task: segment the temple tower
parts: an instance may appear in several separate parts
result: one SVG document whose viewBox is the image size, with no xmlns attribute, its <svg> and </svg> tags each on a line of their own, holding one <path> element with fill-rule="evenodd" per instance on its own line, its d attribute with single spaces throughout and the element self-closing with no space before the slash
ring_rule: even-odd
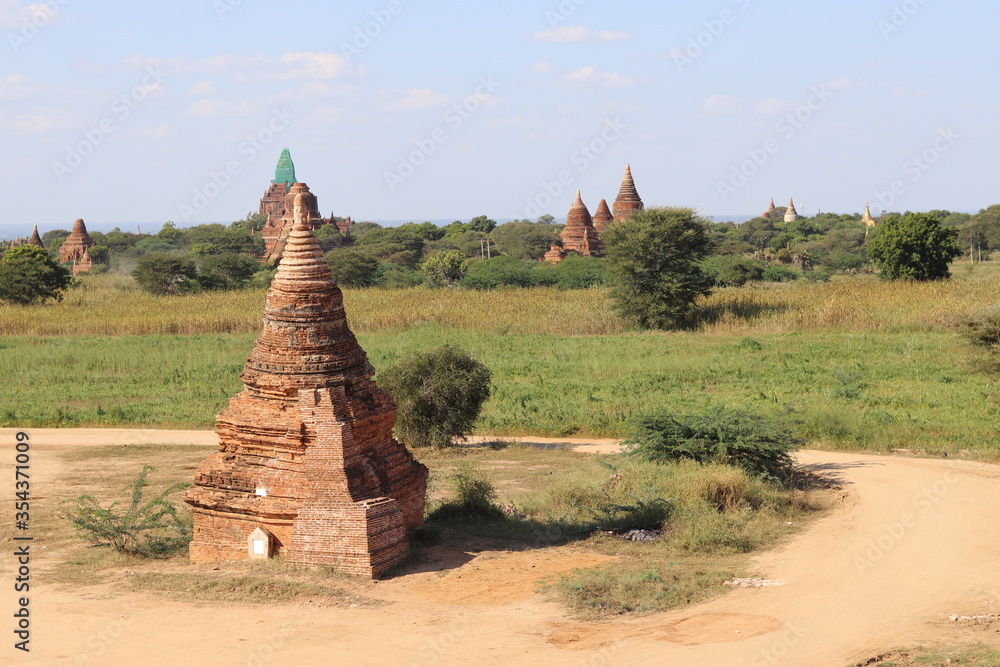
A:
<svg viewBox="0 0 1000 667">
<path fill-rule="evenodd" d="M 614 220 L 612 213 L 605 199 L 601 199 L 592 220 L 594 229 L 598 232 L 598 236 L 602 236 L 608 227 Z"/>
<path fill-rule="evenodd" d="M 260 202 L 259 213 L 268 217 L 268 222 L 280 220 L 285 212 L 284 206 L 289 187 L 296 182 L 294 165 L 291 158 L 289 149 L 283 148 L 275 169 L 275 176 Z"/>
<path fill-rule="evenodd" d="M 342 296 L 304 214 L 306 198 L 298 198 L 299 217 L 287 239 L 278 269 L 266 298 L 264 326 L 241 376 L 245 388 L 216 419 L 220 450 L 202 463 L 184 500 L 192 506 L 195 534 L 189 551 L 193 562 L 215 562 L 249 557 L 248 545 L 251 535 L 269 535 L 266 555 L 284 554 L 290 565 L 325 566 L 374 578 L 400 562 L 408 553 L 407 530 L 422 524 L 428 470 L 392 437 L 397 406 L 372 380 L 374 370 L 346 323 Z"/>
<path fill-rule="evenodd" d="M 776 209 L 773 197 L 770 200 L 769 206 L 765 212 L 761 214 L 762 219 L 771 220 L 771 216 L 772 216 Z"/>
<path fill-rule="evenodd" d="M 33 231 L 27 242 L 28 245 L 33 245 L 44 249 L 44 245 L 38 231 L 37 225 L 34 225 Z"/>
<path fill-rule="evenodd" d="M 85 250 L 95 245 L 95 243 L 88 233 L 84 221 L 78 218 L 74 223 L 70 236 L 64 241 L 59 250 L 60 256 L 59 262 L 72 262 L 81 258 Z"/>
<path fill-rule="evenodd" d="M 568 212 L 566 226 L 561 234 L 563 252 L 573 251 L 583 256 L 601 256 L 603 249 L 603 245 L 593 225 L 593 221 L 589 211 L 582 201 L 579 189 L 573 204 Z"/>
<path fill-rule="evenodd" d="M 626 164 L 623 180 L 617 197 L 613 206 L 613 221 L 620 221 L 625 219 L 632 214 L 644 210 L 644 205 L 637 192 L 630 168 L 630 164 Z"/>
<path fill-rule="evenodd" d="M 800 217 L 797 213 L 794 203 L 793 198 L 790 198 L 789 205 L 785 213 L 784 218 L 784 222 L 794 222 L 800 219 Z"/>
</svg>

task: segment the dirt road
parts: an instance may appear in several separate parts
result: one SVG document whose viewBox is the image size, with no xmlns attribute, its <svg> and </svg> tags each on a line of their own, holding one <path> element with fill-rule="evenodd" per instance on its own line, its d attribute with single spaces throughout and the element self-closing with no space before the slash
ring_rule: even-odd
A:
<svg viewBox="0 0 1000 667">
<path fill-rule="evenodd" d="M 419 572 L 375 584 L 372 595 L 390 604 L 352 608 L 284 604 L 271 606 L 176 602 L 99 587 L 72 589 L 42 583 L 31 588 L 32 652 L 26 656 L 13 649 L 13 549 L 4 549 L 0 601 L 8 621 L 0 658 L 5 664 L 158 665 L 508 665 L 845 665 L 891 647 L 973 637 L 947 616 L 1000 613 L 1000 467 L 947 459 L 921 459 L 804 451 L 798 460 L 839 479 L 845 498 L 832 514 L 814 523 L 783 548 L 756 558 L 755 573 L 783 585 L 742 589 L 697 607 L 624 621 L 596 624 L 575 622 L 558 606 L 533 592 L 536 580 L 573 568 L 598 564 L 604 557 L 568 548 L 516 553 L 456 554 L 446 570 Z M 36 457 L 70 447 L 139 443 L 211 444 L 215 434 L 202 432 L 32 429 L 32 446 Z M 12 479 L 14 429 L 0 429 L 3 479 Z M 43 488 L 73 473 L 70 469 L 40 466 L 38 484 Z M 37 550 L 33 566 L 44 572 L 45 555 Z M 991 642 L 996 633 L 977 633 L 974 639 Z"/>
</svg>

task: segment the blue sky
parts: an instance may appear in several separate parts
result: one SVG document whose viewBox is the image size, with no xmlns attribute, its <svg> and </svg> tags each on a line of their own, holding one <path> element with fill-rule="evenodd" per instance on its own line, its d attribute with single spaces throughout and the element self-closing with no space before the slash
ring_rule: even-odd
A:
<svg viewBox="0 0 1000 667">
<path fill-rule="evenodd" d="M 318 195 L 321 211 L 363 220 L 452 220 L 483 214 L 500 219 L 566 214 L 578 187 L 592 212 L 601 198 L 614 199 L 627 161 L 646 205 L 686 205 L 715 216 L 759 213 L 773 196 L 781 206 L 793 195 L 800 212 L 857 212 L 871 199 L 874 210 L 976 210 L 1000 201 L 995 193 L 1000 154 L 1000 88 L 993 84 L 1000 60 L 995 34 L 1000 7 L 994 2 L 717 0 L 704 2 L 566 0 L 485 2 L 383 0 L 347 3 L 238 0 L 117 1 L 47 0 L 41 3 L 0 0 L 0 197 L 0 238 L 69 225 L 80 216 L 96 229 L 137 221 L 153 229 L 169 219 L 183 225 L 237 219 L 256 209 L 282 148 L 290 148 L 299 177 Z"/>
</svg>

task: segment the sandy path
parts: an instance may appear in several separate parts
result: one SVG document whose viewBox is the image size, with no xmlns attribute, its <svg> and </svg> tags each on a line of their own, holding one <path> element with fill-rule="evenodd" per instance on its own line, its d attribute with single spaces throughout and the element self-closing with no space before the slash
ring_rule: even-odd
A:
<svg viewBox="0 0 1000 667">
<path fill-rule="evenodd" d="M 596 624 L 573 622 L 558 606 L 531 592 L 536 579 L 601 562 L 601 557 L 567 548 L 512 554 L 455 554 L 456 567 L 439 572 L 423 572 L 377 583 L 370 595 L 391 604 L 353 609 L 289 604 L 262 606 L 175 602 L 97 587 L 73 590 L 43 583 L 32 588 L 33 651 L 27 658 L 12 649 L 9 629 L 0 657 L 38 664 L 267 665 L 410 665 L 529 664 L 562 665 L 658 664 L 679 665 L 842 665 L 884 649 L 957 636 L 947 615 L 996 613 L 1000 600 L 1000 467 L 946 459 L 916 459 L 805 451 L 798 458 L 839 478 L 845 491 L 841 507 L 800 534 L 783 549 L 758 556 L 753 574 L 784 582 L 782 586 L 736 590 L 722 598 L 692 608 L 625 621 Z M 212 444 L 211 432 L 31 429 L 40 486 L 73 474 L 59 464 L 43 465 L 45 451 L 75 446 L 141 443 Z M 13 608 L 13 562 L 6 548 L 0 575 L 0 606 L 8 620 Z M 10 479 L 14 429 L 0 429 L 3 477 Z M 44 571 L 44 554 L 34 566 Z"/>
</svg>

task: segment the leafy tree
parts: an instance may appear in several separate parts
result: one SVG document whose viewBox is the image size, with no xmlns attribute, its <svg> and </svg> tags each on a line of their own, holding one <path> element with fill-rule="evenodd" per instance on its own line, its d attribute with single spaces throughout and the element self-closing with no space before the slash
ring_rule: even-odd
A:
<svg viewBox="0 0 1000 667">
<path fill-rule="evenodd" d="M 191 537 L 191 526 L 178 514 L 176 504 L 166 499 L 169 495 L 190 487 L 187 483 L 174 484 L 148 501 L 143 499 L 143 490 L 148 484 L 145 477 L 156 468 L 145 464 L 135 482 L 122 489 L 130 495 L 128 506 L 119 509 L 119 501 L 112 502 L 106 509 L 90 495 L 83 495 L 73 500 L 63 502 L 75 506 L 65 517 L 74 525 L 83 537 L 95 546 L 109 546 L 119 553 L 156 557 L 165 557 L 186 547 Z"/>
<path fill-rule="evenodd" d="M 411 232 L 426 241 L 435 241 L 445 237 L 445 230 L 428 221 L 419 224 L 411 222 L 403 224 L 396 228 L 402 231 Z"/>
<path fill-rule="evenodd" d="M 41 235 L 41 238 L 46 248 L 51 248 L 53 244 L 58 241 L 60 246 L 62 241 L 72 233 L 68 230 L 60 229 L 54 229 L 48 231 Z"/>
<path fill-rule="evenodd" d="M 801 440 L 795 436 L 781 423 L 762 415 L 742 410 L 717 407 L 705 414 L 677 415 L 664 411 L 639 416 L 631 421 L 629 438 L 625 441 L 629 454 L 654 462 L 666 462 L 689 459 L 702 463 L 715 463 L 731 465 L 742 468 L 752 474 L 778 481 L 787 480 L 794 464 L 789 453 L 801 446 Z"/>
<path fill-rule="evenodd" d="M 69 271 L 55 262 L 45 249 L 36 246 L 27 245 L 7 250 L 0 262 L 0 300 L 25 305 L 41 303 L 50 299 L 61 301 L 64 292 L 70 286 L 72 279 Z"/>
<path fill-rule="evenodd" d="M 89 248 L 89 253 L 94 264 L 108 264 L 110 259 L 110 249 L 106 246 L 96 245 Z"/>
<path fill-rule="evenodd" d="M 373 222 L 358 222 L 351 229 L 351 235 L 356 241 L 362 238 L 371 231 L 379 229 L 382 229 L 381 225 Z"/>
<path fill-rule="evenodd" d="M 338 246 L 344 244 L 345 238 L 335 224 L 326 224 L 321 226 L 316 230 L 315 234 L 321 245 L 327 248 L 334 246 Z"/>
<path fill-rule="evenodd" d="M 465 274 L 467 269 L 467 260 L 463 254 L 457 250 L 439 252 L 431 256 L 423 263 L 422 268 L 427 277 L 426 284 L 430 287 L 442 287 L 455 285 Z"/>
<path fill-rule="evenodd" d="M 487 367 L 460 349 L 445 346 L 406 359 L 379 374 L 378 383 L 392 396 L 398 407 L 396 434 L 400 441 L 412 446 L 450 446 L 455 438 L 463 438 L 471 432 L 485 401 L 489 398 L 491 373 Z"/>
<path fill-rule="evenodd" d="M 355 249 L 374 258 L 392 262 L 408 268 L 416 268 L 420 261 L 423 251 L 425 240 L 416 229 L 412 229 L 415 225 L 408 228 L 402 227 L 373 229 L 360 238 L 356 238 Z"/>
<path fill-rule="evenodd" d="M 196 280 L 197 276 L 197 267 L 193 259 L 162 252 L 154 252 L 146 255 L 139 260 L 132 274 L 142 288 L 155 294 L 176 294 L 197 290 L 200 286 Z"/>
<path fill-rule="evenodd" d="M 542 214 L 537 220 L 537 224 L 544 225 L 551 225 L 555 223 L 556 219 L 553 215 L 549 214 Z"/>
<path fill-rule="evenodd" d="M 236 289 L 246 287 L 255 274 L 263 268 L 261 262 L 255 259 L 239 253 L 219 253 L 205 256 L 198 261 L 199 272 L 198 280 L 201 285 L 208 289 Z"/>
<path fill-rule="evenodd" d="M 252 231 L 261 231 L 268 221 L 268 217 L 261 213 L 248 212 L 244 219 L 235 221 L 230 224 L 229 229 L 238 230 L 246 234 Z"/>
<path fill-rule="evenodd" d="M 490 259 L 473 262 L 469 267 L 467 274 L 459 281 L 462 288 L 484 290 L 505 287 L 530 287 L 533 282 L 531 269 L 525 261 L 505 256 L 501 256 Z"/>
<path fill-rule="evenodd" d="M 698 217 L 691 208 L 650 208 L 609 227 L 604 236 L 613 296 L 618 311 L 627 319 L 645 328 L 672 328 L 680 325 L 699 296 L 706 295 L 711 291 L 711 279 L 701 271 L 700 263 L 712 249 L 708 235 L 708 222 Z"/>
<path fill-rule="evenodd" d="M 877 228 L 868 243 L 868 256 L 880 270 L 884 279 L 931 280 L 942 279 L 950 276 L 948 264 L 963 253 L 957 243 L 958 231 L 953 228 L 943 228 L 938 220 L 929 214 L 908 212 L 901 216 L 895 215 L 887 216 Z"/>
<path fill-rule="evenodd" d="M 497 225 L 496 221 L 491 219 L 484 215 L 480 215 L 470 220 L 468 224 L 468 229 L 472 231 L 487 233 L 492 232 Z"/>
<path fill-rule="evenodd" d="M 766 268 L 762 275 L 761 280 L 768 282 L 787 282 L 797 280 L 800 275 L 796 272 L 783 266 L 771 265 Z"/>
<path fill-rule="evenodd" d="M 367 287 L 375 285 L 379 277 L 379 261 L 364 253 L 349 249 L 329 251 L 325 256 L 334 277 L 341 286 L 362 287 Z"/>
<path fill-rule="evenodd" d="M 552 245 L 558 243 L 560 239 L 550 225 L 538 225 L 533 223 L 520 221 L 503 224 L 492 231 L 490 238 L 494 241 L 496 249 L 499 253 L 518 259 L 529 260 L 538 260 L 549 250 Z"/>
</svg>

